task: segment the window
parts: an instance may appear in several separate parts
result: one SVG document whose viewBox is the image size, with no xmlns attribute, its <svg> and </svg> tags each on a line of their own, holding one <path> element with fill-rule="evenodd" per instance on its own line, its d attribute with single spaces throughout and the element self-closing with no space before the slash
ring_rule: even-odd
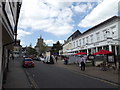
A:
<svg viewBox="0 0 120 90">
<path fill-rule="evenodd" d="M 100 39 L 100 33 L 98 32 L 96 33 L 97 41 L 101 40 Z"/>
<path fill-rule="evenodd" d="M 107 30 L 103 30 L 103 36 L 105 40 L 107 37 L 106 38 L 107 34 Z"/>
<path fill-rule="evenodd" d="M 88 44 L 88 37 L 86 37 L 86 44 Z"/>
<path fill-rule="evenodd" d="M 75 42 L 73 42 L 74 48 L 75 46 Z"/>
<path fill-rule="evenodd" d="M 76 41 L 76 48 L 78 45 L 78 41 Z"/>
<path fill-rule="evenodd" d="M 85 38 L 83 38 L 83 46 L 85 43 Z"/>
<path fill-rule="evenodd" d="M 116 31 L 116 25 L 115 25 L 111 27 L 112 35 L 112 37 L 116 37 L 117 36 Z"/>
<path fill-rule="evenodd" d="M 79 41 L 79 46 L 81 46 L 81 38 Z"/>
<path fill-rule="evenodd" d="M 107 33 L 107 37 L 111 36 L 110 35 L 110 30 L 109 29 L 105 32 Z"/>
<path fill-rule="evenodd" d="M 93 43 L 93 35 L 89 36 L 91 37 L 91 43 Z"/>
<path fill-rule="evenodd" d="M 69 45 L 69 48 L 71 48 L 71 42 Z"/>
</svg>

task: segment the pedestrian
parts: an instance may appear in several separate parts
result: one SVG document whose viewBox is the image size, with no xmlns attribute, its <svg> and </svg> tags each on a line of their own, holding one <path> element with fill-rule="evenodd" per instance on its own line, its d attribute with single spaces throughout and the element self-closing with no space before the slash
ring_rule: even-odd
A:
<svg viewBox="0 0 120 90">
<path fill-rule="evenodd" d="M 68 64 L 68 59 L 69 59 L 66 55 L 64 58 L 64 64 L 68 65 L 66 64 Z"/>
<path fill-rule="evenodd" d="M 81 60 L 80 58 L 81 62 L 80 60 L 81 67 L 81 71 L 85 71 L 86 58 L 85 56 L 81 56 Z"/>
<path fill-rule="evenodd" d="M 12 60 L 14 60 L 14 55 L 12 54 L 11 58 L 12 56 Z"/>
<path fill-rule="evenodd" d="M 55 59 L 54 55 L 51 55 L 50 60 L 51 64 L 54 64 L 55 60 Z"/>
<path fill-rule="evenodd" d="M 57 55 L 55 58 L 55 59 L 57 63 L 58 58 Z"/>
</svg>

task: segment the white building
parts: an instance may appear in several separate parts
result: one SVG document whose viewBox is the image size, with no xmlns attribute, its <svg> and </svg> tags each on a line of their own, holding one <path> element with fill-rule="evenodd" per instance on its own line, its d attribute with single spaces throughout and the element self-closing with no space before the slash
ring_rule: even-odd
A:
<svg viewBox="0 0 120 90">
<path fill-rule="evenodd" d="M 20 57 L 22 57 L 22 46 L 20 44 L 20 40 L 17 40 L 16 43 L 13 48 L 13 56 L 17 58 Z"/>
<path fill-rule="evenodd" d="M 76 53 L 82 51 L 87 53 L 91 53 L 91 54 L 96 52 L 102 49 L 103 49 L 114 52 L 117 56 L 119 54 L 120 50 L 119 45 L 120 47 L 120 17 L 116 16 L 114 16 L 107 20 L 89 29 L 81 34 L 77 37 L 73 39 L 72 37 L 67 40 L 67 44 L 66 42 L 63 46 L 63 54 L 74 53 Z"/>
<path fill-rule="evenodd" d="M 9 59 L 10 52 L 13 48 L 13 44 L 15 41 L 17 33 L 17 26 L 19 14 L 21 5 L 21 2 L 17 2 L 21 0 L 15 0 L 15 3 L 14 0 L 0 0 L 0 89 L 2 89 L 2 86 L 3 84 L 6 80 L 6 75 L 8 67 Z"/>
</svg>

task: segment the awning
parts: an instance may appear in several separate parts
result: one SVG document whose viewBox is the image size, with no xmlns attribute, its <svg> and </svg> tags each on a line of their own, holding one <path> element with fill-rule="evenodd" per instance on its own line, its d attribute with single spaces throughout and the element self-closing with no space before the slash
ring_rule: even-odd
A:
<svg viewBox="0 0 120 90">
<path fill-rule="evenodd" d="M 105 50 L 101 50 L 97 52 L 92 54 L 93 55 L 103 54 L 106 55 L 104 54 L 109 54 L 113 52 Z"/>
<path fill-rule="evenodd" d="M 73 55 L 77 55 L 88 54 L 84 52 L 80 52 Z"/>
</svg>

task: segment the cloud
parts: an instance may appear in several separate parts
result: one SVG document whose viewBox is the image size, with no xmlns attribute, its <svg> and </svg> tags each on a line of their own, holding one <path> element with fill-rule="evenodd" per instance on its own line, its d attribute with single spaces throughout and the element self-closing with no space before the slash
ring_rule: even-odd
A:
<svg viewBox="0 0 120 90">
<path fill-rule="evenodd" d="M 55 41 L 51 40 L 44 40 L 44 41 L 47 45 L 52 46 L 54 42 L 55 44 Z"/>
<path fill-rule="evenodd" d="M 71 8 L 75 9 L 74 10 L 74 11 L 79 13 L 86 12 L 94 7 L 93 6 L 91 3 L 87 3 L 85 4 L 80 4 Z"/>
<path fill-rule="evenodd" d="M 20 43 L 24 48 L 26 46 L 25 42 L 21 41 Z"/>
<path fill-rule="evenodd" d="M 118 3 L 120 0 L 108 0 L 110 1 L 106 0 L 102 0 L 104 1 L 102 2 L 97 6 L 95 6 L 97 7 L 93 9 L 91 13 L 86 16 L 85 17 L 83 20 L 81 20 L 78 26 L 83 27 L 89 27 L 94 26 L 107 19 L 115 15 L 117 15 L 118 9 Z"/>
<path fill-rule="evenodd" d="M 64 40 L 60 40 L 58 41 L 62 44 L 64 44 Z"/>
<path fill-rule="evenodd" d="M 44 40 L 44 41 L 47 45 L 52 46 L 54 42 L 55 43 L 58 41 L 51 40 Z M 64 40 L 59 40 L 59 41 L 62 45 L 64 42 Z"/>
<path fill-rule="evenodd" d="M 45 0 L 45 1 L 54 3 L 59 2 L 101 2 L 103 0 Z"/>
<path fill-rule="evenodd" d="M 21 29 L 22 30 L 18 29 L 18 39 L 20 39 L 26 36 L 27 35 L 33 34 L 31 33 L 33 32 L 28 32 Z"/>
<path fill-rule="evenodd" d="M 71 8 L 68 7 L 72 4 L 68 2 L 62 3 L 64 2 L 58 3 L 60 2 L 48 2 L 45 0 L 23 0 L 23 4 L 21 9 L 20 20 L 18 26 L 20 28 L 24 28 L 26 30 L 27 28 L 31 28 L 33 31 L 36 30 L 41 30 L 45 32 L 47 32 L 53 34 L 57 36 L 58 35 L 63 35 L 70 34 L 73 29 L 73 25 L 70 23 L 73 21 L 72 17 L 73 13 L 71 9 Z"/>
</svg>

